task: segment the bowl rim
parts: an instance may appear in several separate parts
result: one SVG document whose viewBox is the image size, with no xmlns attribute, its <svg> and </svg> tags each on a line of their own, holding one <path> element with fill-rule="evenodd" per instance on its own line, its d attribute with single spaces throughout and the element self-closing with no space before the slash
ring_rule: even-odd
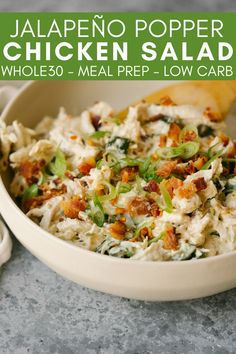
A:
<svg viewBox="0 0 236 354">
<path fill-rule="evenodd" d="M 44 229 L 30 219 L 19 207 L 11 196 L 2 180 L 1 173 L 0 174 L 0 189 L 4 194 L 1 193 L 1 200 L 0 202 L 6 198 L 9 203 L 14 208 L 17 215 L 21 218 L 23 222 L 29 224 L 36 233 L 40 234 L 51 241 L 53 240 L 60 245 L 71 249 L 75 252 L 86 254 L 91 257 L 92 257 L 109 262 L 118 264 L 122 262 L 127 265 L 139 264 L 146 267 L 156 267 L 160 266 L 165 267 L 183 267 L 187 264 L 191 265 L 209 263 L 220 261 L 230 257 L 236 255 L 236 250 L 215 256 L 207 257 L 200 259 L 193 259 L 180 261 L 176 260 L 172 261 L 159 261 L 137 260 L 126 258 L 121 258 L 108 255 L 102 254 L 89 250 L 83 248 L 75 245 L 65 240 L 59 238 Z M 35 81 L 31 80 L 24 84 L 14 96 L 8 103 L 5 107 L 2 112 L 1 117 L 4 120 L 15 101 L 30 88 L 44 81 L 44 80 Z"/>
</svg>

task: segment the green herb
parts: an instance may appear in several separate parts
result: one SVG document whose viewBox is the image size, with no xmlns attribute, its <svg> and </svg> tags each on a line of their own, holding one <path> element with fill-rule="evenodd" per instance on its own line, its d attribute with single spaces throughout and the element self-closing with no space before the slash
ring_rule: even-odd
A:
<svg viewBox="0 0 236 354">
<path fill-rule="evenodd" d="M 163 186 L 165 185 L 160 184 L 160 190 L 164 200 L 166 208 L 165 209 L 166 212 L 171 213 L 173 208 L 172 203 L 172 201 L 169 193 L 165 187 Z"/>
<path fill-rule="evenodd" d="M 174 122 L 175 122 L 175 118 L 165 115 L 160 115 L 159 120 L 160 120 L 168 124 L 170 124 Z"/>
<path fill-rule="evenodd" d="M 236 163 L 236 158 L 223 158 L 224 163 L 225 162 L 227 162 L 231 163 L 232 161 L 232 163 Z"/>
<path fill-rule="evenodd" d="M 150 164 L 147 170 L 143 175 L 142 173 L 142 178 L 147 182 L 151 181 L 149 180 L 154 180 L 159 183 L 163 180 L 162 179 L 160 176 L 157 176 L 156 171 L 157 169 L 155 165 L 154 164 Z"/>
<path fill-rule="evenodd" d="M 227 183 L 223 192 L 226 194 L 227 194 L 231 193 L 236 192 L 236 178 L 231 178 L 233 179 L 230 179 Z"/>
<path fill-rule="evenodd" d="M 132 257 L 134 254 L 134 253 L 130 251 L 127 249 L 126 248 L 124 256 L 128 258 Z"/>
<path fill-rule="evenodd" d="M 207 170 L 211 165 L 211 163 L 215 160 L 220 157 L 223 151 L 223 149 L 219 151 L 213 156 L 202 166 L 201 170 Z"/>
<path fill-rule="evenodd" d="M 95 132 L 89 136 L 94 139 L 98 139 L 102 138 L 107 135 L 109 135 L 112 133 L 108 131 L 97 131 Z"/>
<path fill-rule="evenodd" d="M 37 196 L 39 192 L 39 189 L 37 184 L 34 184 L 32 185 L 26 189 L 22 197 L 23 202 L 29 199 L 33 198 Z"/>
<path fill-rule="evenodd" d="M 102 205 L 96 193 L 94 193 L 93 198 L 94 208 L 91 209 L 90 216 L 93 221 L 97 226 L 102 227 L 105 221 L 105 216 Z"/>
<path fill-rule="evenodd" d="M 54 158 L 48 165 L 49 170 L 52 174 L 57 176 L 60 177 L 64 176 L 67 166 L 65 156 L 63 152 L 58 148 L 57 150 Z"/>
<path fill-rule="evenodd" d="M 114 148 L 121 151 L 122 152 L 126 154 L 128 150 L 130 142 L 130 140 L 126 138 L 120 137 L 116 137 L 114 138 L 108 142 L 107 146 L 110 147 Z"/>
<path fill-rule="evenodd" d="M 198 128 L 198 133 L 200 137 L 206 137 L 210 135 L 212 135 L 214 130 L 211 127 L 204 124 L 200 124 L 199 126 L 198 124 L 197 130 Z"/>
</svg>

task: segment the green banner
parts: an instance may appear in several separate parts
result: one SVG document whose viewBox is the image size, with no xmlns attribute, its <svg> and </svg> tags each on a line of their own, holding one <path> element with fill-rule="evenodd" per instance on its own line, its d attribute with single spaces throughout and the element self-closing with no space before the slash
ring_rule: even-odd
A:
<svg viewBox="0 0 236 354">
<path fill-rule="evenodd" d="M 236 80 L 236 62 L 235 58 L 236 42 L 235 26 L 236 20 L 236 13 L 0 13 L 0 80 L 7 80 L 151 80 Z"/>
</svg>

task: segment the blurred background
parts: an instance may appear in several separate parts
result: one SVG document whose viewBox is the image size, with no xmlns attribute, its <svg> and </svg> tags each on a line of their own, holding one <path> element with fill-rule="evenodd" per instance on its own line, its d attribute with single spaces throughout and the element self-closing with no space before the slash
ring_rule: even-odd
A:
<svg viewBox="0 0 236 354">
<path fill-rule="evenodd" d="M 126 12 L 131 11 L 174 11 L 203 11 L 211 11 L 230 12 L 236 10 L 236 0 L 116 0 L 41 0 L 36 1 L 24 0 L 0 0 L 0 11 L 23 12 L 31 12 L 35 11 L 44 12 L 76 12 L 91 11 L 95 12 L 100 11 L 122 11 Z"/>
</svg>

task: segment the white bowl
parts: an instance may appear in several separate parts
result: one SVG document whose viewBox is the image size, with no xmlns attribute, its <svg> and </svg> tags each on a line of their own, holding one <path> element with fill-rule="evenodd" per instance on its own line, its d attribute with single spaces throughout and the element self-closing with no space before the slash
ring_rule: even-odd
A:
<svg viewBox="0 0 236 354">
<path fill-rule="evenodd" d="M 236 251 L 224 255 L 198 260 L 163 262 L 134 261 L 127 259 L 121 259 L 103 255 L 81 249 L 56 238 L 42 229 L 25 216 L 23 212 L 19 209 L 9 194 L 8 190 L 10 175 L 9 171 L 2 175 L 0 182 L 0 211 L 11 229 L 20 242 L 33 254 L 51 268 L 63 276 L 84 286 L 112 294 L 132 298 L 146 300 L 180 300 L 207 296 L 230 289 L 236 286 Z M 3 118 L 9 123 L 16 119 L 28 126 L 32 127 L 45 115 L 56 115 L 60 106 L 64 106 L 69 113 L 75 114 L 98 100 L 105 100 L 118 109 L 125 106 L 136 99 L 158 88 L 162 83 L 155 81 L 74 81 L 39 81 L 30 83 L 20 91 L 18 95 L 12 100 L 3 112 Z"/>
</svg>

